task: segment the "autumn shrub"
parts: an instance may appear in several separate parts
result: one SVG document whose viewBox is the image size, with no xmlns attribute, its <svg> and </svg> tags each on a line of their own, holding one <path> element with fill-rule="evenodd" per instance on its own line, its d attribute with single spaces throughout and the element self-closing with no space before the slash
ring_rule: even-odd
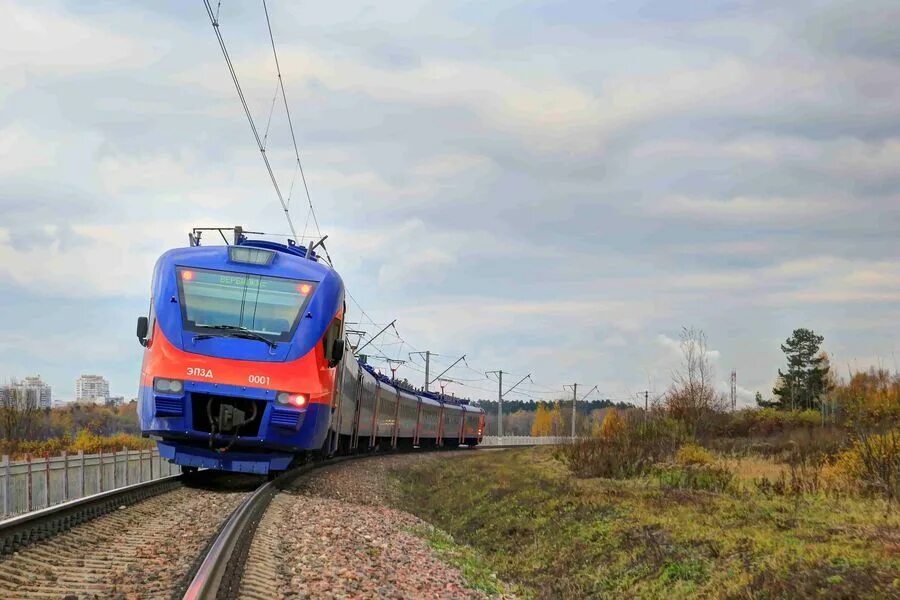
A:
<svg viewBox="0 0 900 600">
<path fill-rule="evenodd" d="M 681 446 L 678 450 L 675 456 L 675 462 L 681 466 L 704 466 L 713 464 L 715 460 L 712 454 L 704 448 L 694 443 L 688 443 Z"/>
<path fill-rule="evenodd" d="M 801 430 L 809 430 L 822 427 L 822 418 L 821 413 L 815 410 L 796 411 L 780 410 L 772 408 L 749 408 L 733 412 L 720 412 L 710 416 L 710 422 L 706 428 L 707 436 L 712 438 L 717 437 L 738 438 L 749 437 L 767 437 L 783 433 L 789 433 Z"/>
<path fill-rule="evenodd" d="M 896 426 L 900 421 L 900 377 L 887 370 L 871 368 L 870 370 L 854 373 L 848 382 L 838 385 L 830 394 L 829 400 L 835 404 L 853 426 L 866 429 Z"/>
<path fill-rule="evenodd" d="M 28 455 L 35 457 L 46 456 L 60 456 L 64 450 L 71 454 L 82 452 L 89 454 L 120 451 L 124 448 L 130 449 L 153 448 L 154 441 L 125 433 L 120 433 L 108 436 L 103 436 L 82 428 L 74 439 L 67 435 L 41 440 L 17 441 L 13 442 L 8 440 L 0 441 L 0 453 L 10 455 L 11 459 L 16 460 L 21 459 Z"/>
<path fill-rule="evenodd" d="M 787 463 L 791 461 L 791 456 L 800 449 L 808 453 L 816 453 L 826 457 L 833 457 L 848 447 L 852 442 L 850 432 L 845 428 L 833 426 L 815 427 L 782 430 L 765 436 L 737 437 L 719 437 L 704 439 L 703 445 L 719 453 L 737 456 L 759 456 Z"/>
<path fill-rule="evenodd" d="M 767 495 L 780 495 L 797 497 L 807 494 L 816 494 L 831 491 L 828 481 L 827 471 L 831 460 L 831 455 L 815 444 L 794 444 L 779 458 L 787 465 L 787 469 L 782 471 L 775 477 L 761 477 L 753 480 L 757 489 Z"/>
<path fill-rule="evenodd" d="M 645 474 L 657 463 L 670 461 L 687 436 L 682 424 L 667 417 L 655 415 L 651 416 L 623 418 L 622 426 L 609 427 L 606 437 L 595 437 L 581 439 L 572 444 L 563 445 L 559 450 L 559 454 L 573 472 L 580 477 L 627 478 Z"/>
<path fill-rule="evenodd" d="M 852 447 L 838 455 L 832 467 L 828 472 L 829 479 L 834 485 L 872 495 L 881 495 L 891 502 L 900 501 L 900 430 L 895 429 L 882 434 L 860 433 Z"/>
<path fill-rule="evenodd" d="M 608 440 L 613 439 L 622 434 L 626 425 L 624 419 L 616 409 L 610 409 L 607 413 L 595 432 L 595 436 L 601 439 Z"/>
<path fill-rule="evenodd" d="M 694 464 L 685 465 L 675 464 L 658 464 L 652 470 L 653 477 L 664 487 L 675 489 L 689 489 L 716 492 L 723 492 L 731 488 L 735 480 L 735 476 L 727 466 L 713 463 L 701 464 Z"/>
</svg>

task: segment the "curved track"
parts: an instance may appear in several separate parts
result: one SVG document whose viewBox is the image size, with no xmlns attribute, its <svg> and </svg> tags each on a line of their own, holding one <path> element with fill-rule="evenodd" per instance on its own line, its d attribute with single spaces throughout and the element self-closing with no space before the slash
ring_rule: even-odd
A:
<svg viewBox="0 0 900 600">
<path fill-rule="evenodd" d="M 271 591 L 269 587 L 273 581 L 272 574 L 265 572 L 275 567 L 268 561 L 257 561 L 255 566 L 258 571 L 246 572 L 245 565 L 253 551 L 252 547 L 257 528 L 267 515 L 267 508 L 279 492 L 295 484 L 299 478 L 316 469 L 333 466 L 345 461 L 381 457 L 391 454 L 403 454 L 402 450 L 386 453 L 374 453 L 346 456 L 310 463 L 286 473 L 258 490 L 238 507 L 228 520 L 205 557 L 184 596 L 185 600 L 221 598 L 268 597 Z M 446 452 L 451 450 L 418 450 L 414 453 L 433 452 Z M 265 547 L 267 543 L 264 538 L 259 545 Z"/>
<path fill-rule="evenodd" d="M 288 472 L 262 486 L 244 500 L 228 518 L 200 565 L 184 596 L 185 600 L 238 597 L 244 566 L 256 529 L 275 495 L 298 478 L 316 469 L 349 460 L 356 460 L 378 454 L 367 454 L 335 458 L 310 463 Z"/>
<path fill-rule="evenodd" d="M 203 471 L 189 478 L 178 476 L 99 494 L 0 523 L 0 598 L 66 597 L 114 597 L 123 596 L 156 597 L 221 598 L 238 597 L 246 563 L 256 529 L 275 495 L 309 472 L 322 467 L 385 454 L 375 453 L 335 458 L 309 463 L 261 485 L 259 477 Z"/>
</svg>

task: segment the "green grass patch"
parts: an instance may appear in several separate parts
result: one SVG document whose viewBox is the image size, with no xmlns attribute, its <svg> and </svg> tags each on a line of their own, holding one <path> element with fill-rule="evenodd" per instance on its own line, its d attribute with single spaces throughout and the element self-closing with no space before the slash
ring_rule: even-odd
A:
<svg viewBox="0 0 900 600">
<path fill-rule="evenodd" d="M 871 500 L 809 496 L 797 498 L 772 497 L 740 488 L 709 483 L 706 473 L 698 480 L 685 481 L 681 472 L 660 479 L 659 474 L 632 479 L 577 479 L 548 447 L 482 452 L 443 461 L 425 461 L 394 473 L 402 507 L 453 535 L 448 540 L 429 541 L 435 549 L 454 540 L 475 550 L 474 581 L 489 582 L 491 572 L 518 587 L 517 592 L 534 597 L 744 598 L 843 597 L 900 597 L 896 574 L 900 573 L 900 517 L 885 511 L 885 505 Z"/>
<path fill-rule="evenodd" d="M 494 596 L 503 594 L 505 590 L 494 572 L 480 555 L 473 548 L 456 543 L 451 535 L 435 527 L 418 527 L 410 529 L 410 532 L 426 541 L 430 547 L 441 560 L 458 568 L 462 574 L 465 584 L 470 588 Z"/>
</svg>

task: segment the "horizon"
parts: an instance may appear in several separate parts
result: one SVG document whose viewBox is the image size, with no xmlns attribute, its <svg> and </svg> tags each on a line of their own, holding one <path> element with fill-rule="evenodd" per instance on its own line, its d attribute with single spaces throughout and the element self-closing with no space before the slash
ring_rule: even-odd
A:
<svg viewBox="0 0 900 600">
<path fill-rule="evenodd" d="M 349 315 L 372 334 L 396 317 L 398 336 L 389 330 L 374 346 L 385 356 L 407 360 L 397 374 L 420 386 L 425 365 L 413 352 L 434 351 L 433 375 L 465 353 L 468 363 L 450 370 L 448 392 L 489 399 L 498 386 L 484 372 L 509 369 L 510 385 L 529 372 L 533 377 L 513 393 L 517 398 L 548 399 L 576 381 L 618 402 L 664 392 L 679 361 L 678 336 L 683 326 L 706 331 L 718 391 L 728 393 L 731 369 L 737 370 L 738 406 L 753 405 L 756 391 L 768 398 L 784 359 L 779 346 L 799 326 L 817 331 L 838 375 L 884 365 L 895 372 L 900 328 L 900 182 L 895 171 L 900 152 L 900 56 L 889 25 L 897 7 L 884 1 L 851 8 L 839 2 L 746 7 L 726 3 L 673 9 L 663 2 L 636 7 L 562 3 L 497 6 L 405 2 L 397 6 L 272 4 L 273 29 L 316 219 L 311 220 L 296 187 L 290 212 L 298 225 L 320 223 L 336 268 L 366 315 L 351 301 Z M 168 248 L 184 246 L 190 227 L 239 223 L 248 229 L 283 233 L 287 228 L 203 8 L 173 1 L 144 6 L 59 1 L 40 5 L 12 1 L 0 37 L 0 103 L 7 121 L 0 128 L 0 212 L 0 378 L 40 373 L 60 397 L 73 397 L 77 372 L 100 372 L 125 399 L 137 392 L 142 349 L 134 338 L 134 321 L 147 310 L 152 264 Z M 263 124 L 271 108 L 275 71 L 260 7 L 222 5 L 221 28 L 256 122 Z M 291 190 L 293 148 L 282 108 L 274 106 L 266 149 L 282 189 Z"/>
</svg>

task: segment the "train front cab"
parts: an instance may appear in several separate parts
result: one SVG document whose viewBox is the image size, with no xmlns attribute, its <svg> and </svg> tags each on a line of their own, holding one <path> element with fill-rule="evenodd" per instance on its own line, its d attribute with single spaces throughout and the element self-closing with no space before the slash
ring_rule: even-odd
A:
<svg viewBox="0 0 900 600">
<path fill-rule="evenodd" d="M 341 312 L 342 284 L 337 276 L 323 276 L 307 284 L 302 275 L 288 276 L 299 260 L 301 269 L 314 262 L 285 256 L 280 270 L 245 273 L 229 261 L 225 247 L 177 249 L 161 257 L 155 270 L 150 315 L 139 319 L 138 336 L 145 348 L 139 396 L 139 417 L 143 434 L 157 439 L 161 456 L 183 466 L 258 473 L 285 470 L 298 455 L 321 449 L 329 429 L 334 388 L 335 348 L 342 347 Z M 183 324 L 199 313 L 188 314 L 186 280 L 197 283 L 200 273 L 221 279 L 207 282 L 207 288 L 241 285 L 241 278 L 261 280 L 266 277 L 289 281 L 301 294 L 312 295 L 298 308 L 295 323 L 274 346 L 245 334 L 236 337 L 215 329 L 212 336 L 192 321 L 193 330 Z M 302 315 L 320 315 L 320 319 L 303 319 L 303 328 L 298 328 Z M 311 292 L 316 286 L 328 293 L 319 295 Z"/>
</svg>

